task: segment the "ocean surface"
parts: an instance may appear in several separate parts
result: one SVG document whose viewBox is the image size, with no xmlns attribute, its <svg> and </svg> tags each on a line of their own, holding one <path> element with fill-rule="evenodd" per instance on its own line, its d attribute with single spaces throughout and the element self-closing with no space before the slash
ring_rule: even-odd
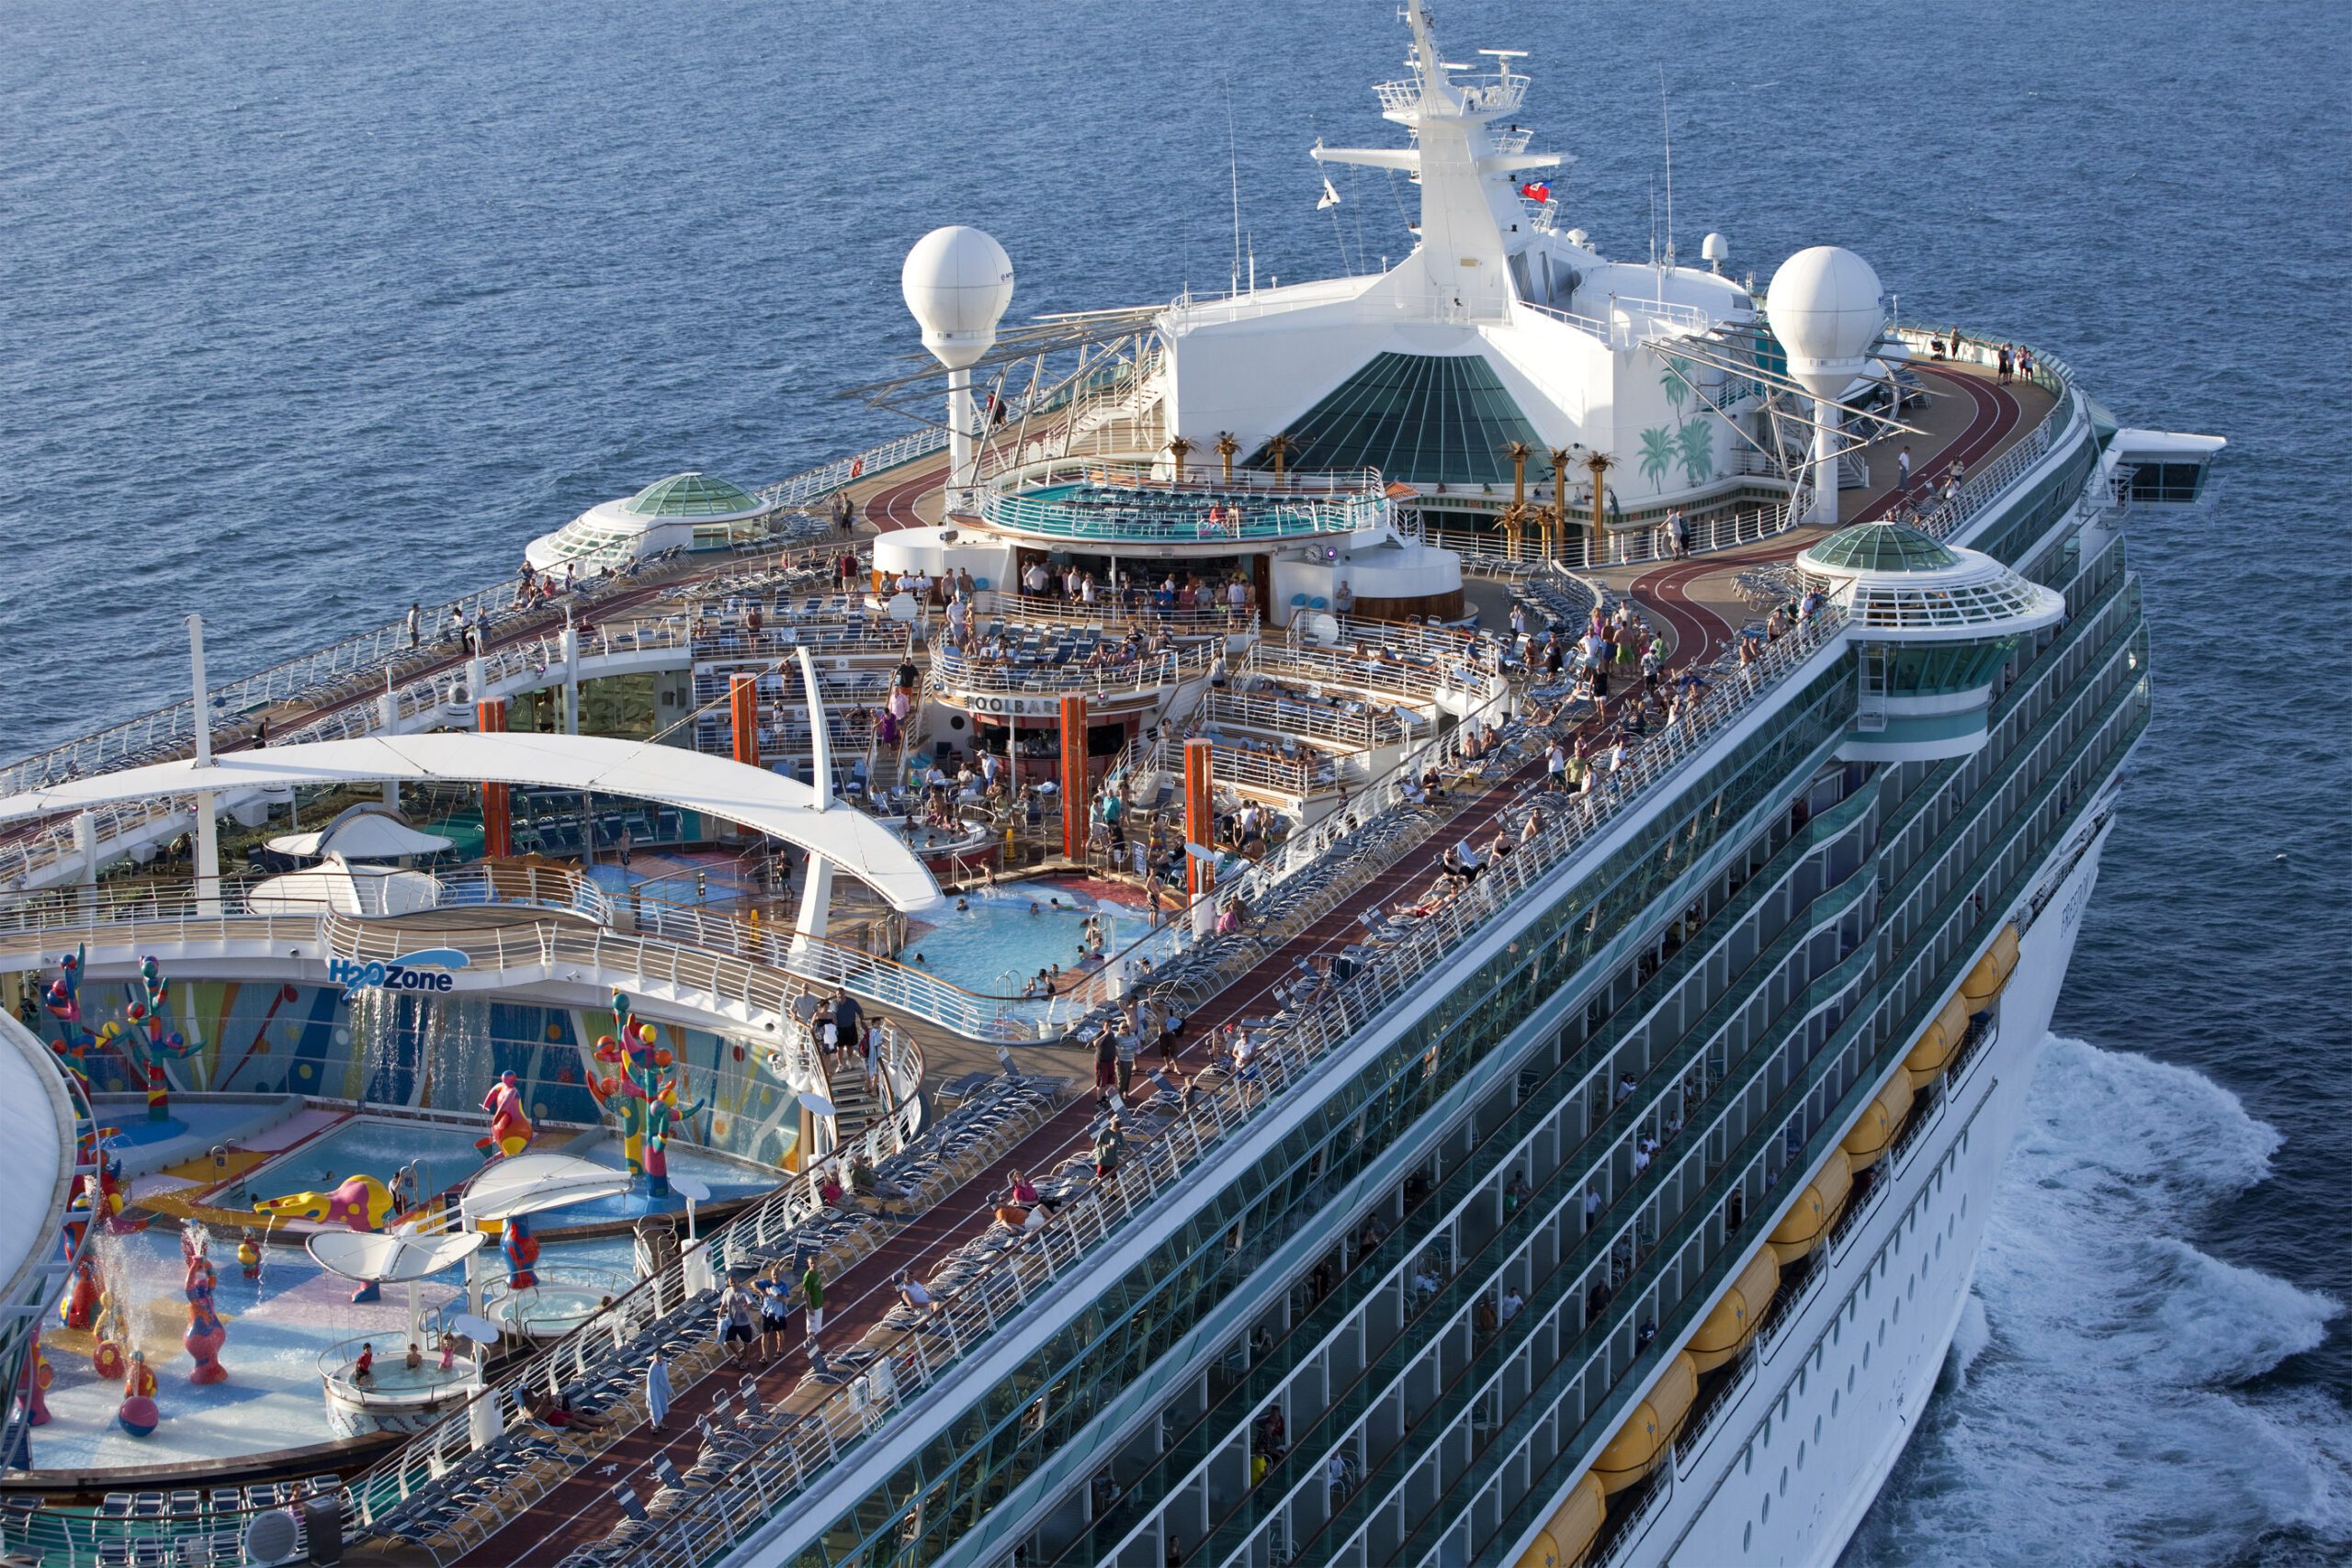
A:
<svg viewBox="0 0 2352 1568">
<path fill-rule="evenodd" d="M 901 432 L 905 421 L 838 396 L 920 352 L 896 286 L 904 249 L 937 223 L 980 223 L 1016 261 L 1014 318 L 1221 289 L 1238 265 L 1295 280 L 1404 254 L 1409 186 L 1342 173 L 1338 211 L 1318 212 L 1310 142 L 1397 145 L 1366 89 L 1399 71 L 1405 37 L 1388 0 L 1285 4 L 447 5 L 6 1 L 0 70 L 0 752 L 18 756 L 183 693 L 182 614 L 204 611 L 215 679 L 254 670 L 511 571 L 526 541 L 596 502 L 689 466 L 756 485 Z M 1975 1305 L 1921 1430 L 1847 1556 L 1849 1563 L 2325 1563 L 2352 1555 L 2352 1269 L 2342 1174 L 2352 1162 L 2352 783 L 2341 654 L 2352 528 L 2333 482 L 2345 442 L 2352 58 L 2341 7 L 2308 2 L 1551 6 L 1465 0 L 1438 13 L 1446 50 L 1528 49 L 1537 144 L 1578 156 L 1560 186 L 1572 218 L 1613 255 L 1641 259 L 1668 223 L 1660 85 L 1673 125 L 1672 237 L 1685 258 L 1714 229 L 1759 283 L 1795 248 L 1837 241 L 1871 259 L 1907 317 L 2015 336 L 2061 355 L 2124 421 L 2230 437 L 2211 509 L 2136 522 L 2161 694 L 1978 1269 Z"/>
</svg>

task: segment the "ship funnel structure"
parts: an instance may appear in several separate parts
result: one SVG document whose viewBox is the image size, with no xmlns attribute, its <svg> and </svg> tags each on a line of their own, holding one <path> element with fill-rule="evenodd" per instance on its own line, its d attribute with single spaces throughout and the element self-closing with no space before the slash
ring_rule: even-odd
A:
<svg viewBox="0 0 2352 1568">
<path fill-rule="evenodd" d="M 1857 650 L 1858 701 L 1852 731 L 1838 754 L 1845 761 L 1920 761 L 1971 755 L 1984 745 L 1994 684 L 2021 641 L 2053 634 L 2066 615 L 2063 595 L 2025 579 L 1993 557 L 1944 544 L 1901 524 L 1872 522 L 1844 528 L 1802 553 L 1796 563 L 1810 581 L 1847 609 L 1849 638 Z"/>
<path fill-rule="evenodd" d="M 949 371 L 950 490 L 969 485 L 977 477 L 972 471 L 973 421 L 969 369 L 995 344 L 997 324 L 1010 303 L 1015 282 L 1012 264 L 1001 244 L 982 230 L 958 225 L 936 229 L 916 243 L 902 266 L 902 295 L 921 327 L 923 344 Z"/>
<path fill-rule="evenodd" d="M 1796 254 L 1777 270 L 1767 291 L 1767 310 L 1771 331 L 1786 352 L 1789 374 L 1813 395 L 1816 405 L 1814 439 L 1815 500 L 1810 522 L 1834 526 L 1838 520 L 1837 440 L 1838 414 L 1829 406 L 1867 368 L 1870 350 L 1885 326 L 1879 277 L 1865 260 L 1840 246 L 1815 246 Z"/>
</svg>

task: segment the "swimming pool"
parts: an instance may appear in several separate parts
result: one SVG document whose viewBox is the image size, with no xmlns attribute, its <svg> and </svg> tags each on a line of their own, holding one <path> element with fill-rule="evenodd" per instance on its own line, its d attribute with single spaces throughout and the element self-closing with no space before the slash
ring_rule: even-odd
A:
<svg viewBox="0 0 2352 1568">
<path fill-rule="evenodd" d="M 418 1162 L 418 1191 L 428 1193 L 447 1189 L 481 1169 L 485 1158 L 475 1144 L 488 1130 L 358 1117 L 295 1149 L 281 1159 L 257 1170 L 217 1201 L 240 1207 L 254 1201 L 306 1191 L 327 1191 L 356 1175 L 369 1175 L 387 1184 L 401 1166 Z"/>
<path fill-rule="evenodd" d="M 1079 964 L 1085 919 L 1093 914 L 1108 921 L 1107 951 L 1114 953 L 1144 933 L 1147 921 L 1130 907 L 1093 898 L 1065 885 L 1042 880 L 1012 887 L 983 889 L 965 896 L 968 908 L 942 912 L 932 924 L 911 927 L 909 941 L 897 955 L 900 963 L 917 966 L 969 992 L 993 996 L 1019 995 L 1024 981 L 1057 964 L 1066 973 Z"/>
</svg>

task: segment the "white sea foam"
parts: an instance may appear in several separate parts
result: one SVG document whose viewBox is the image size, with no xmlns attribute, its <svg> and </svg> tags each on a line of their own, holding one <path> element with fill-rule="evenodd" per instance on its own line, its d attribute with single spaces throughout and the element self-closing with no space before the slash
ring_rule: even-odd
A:
<svg viewBox="0 0 2352 1568">
<path fill-rule="evenodd" d="M 2259 1393 L 2240 1386 L 2319 1340 L 2340 1304 L 2270 1275 L 2224 1263 L 2180 1238 L 2265 1177 L 2280 1137 L 2215 1083 L 2184 1069 L 2053 1036 L 2048 1042 L 1995 1202 L 1970 1303 L 1954 1341 L 1946 1383 L 1844 1560 L 1849 1565 L 2206 1563 L 2250 1554 L 2258 1536 L 2283 1529 L 2312 1540 L 2323 1556 L 2352 1547 L 2352 1416 L 2320 1391 Z"/>
</svg>

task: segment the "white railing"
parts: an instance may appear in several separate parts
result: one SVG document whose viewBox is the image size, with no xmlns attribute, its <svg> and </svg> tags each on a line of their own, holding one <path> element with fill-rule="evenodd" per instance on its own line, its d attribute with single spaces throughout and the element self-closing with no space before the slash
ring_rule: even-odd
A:
<svg viewBox="0 0 2352 1568">
<path fill-rule="evenodd" d="M 944 648 L 935 654 L 929 682 L 933 694 L 962 706 L 971 706 L 967 694 L 1051 695 L 1077 692 L 1102 694 L 1134 694 L 1179 683 L 1204 673 L 1216 650 L 1213 645 L 1202 643 L 1188 649 L 1170 649 L 1120 666 L 1091 667 L 1075 662 L 1061 665 L 1010 663 L 1001 666 Z"/>
<path fill-rule="evenodd" d="M 1432 528 L 1428 538 L 1475 564 L 1509 571 L 1531 571 L 1549 559 L 1573 571 L 1677 558 L 1671 529 L 1664 519 L 1618 523 L 1608 528 L 1602 548 L 1594 551 L 1589 537 L 1590 516 L 1589 502 L 1573 502 L 1565 533 L 1576 536 L 1563 540 L 1547 557 L 1542 547 L 1539 526 L 1531 520 L 1515 549 L 1505 536 Z M 1691 540 L 1687 554 L 1697 556 L 1758 543 L 1783 534 L 1804 518 L 1804 505 L 1777 502 L 1733 508 L 1687 522 Z"/>
<path fill-rule="evenodd" d="M 1204 725 L 1234 726 L 1277 734 L 1294 735 L 1326 744 L 1324 750 L 1368 750 L 1376 746 L 1397 743 L 1404 739 L 1404 727 L 1392 712 L 1368 702 L 1351 703 L 1355 711 L 1282 693 L 1227 690 L 1208 692 L 1199 713 Z M 1309 753 L 1300 761 L 1329 762 L 1319 751 Z"/>
<path fill-rule="evenodd" d="M 756 498 L 771 509 L 796 508 L 847 486 L 944 448 L 948 443 L 948 432 L 944 427 L 925 427 L 842 459 L 813 468 L 755 492 Z"/>
</svg>

